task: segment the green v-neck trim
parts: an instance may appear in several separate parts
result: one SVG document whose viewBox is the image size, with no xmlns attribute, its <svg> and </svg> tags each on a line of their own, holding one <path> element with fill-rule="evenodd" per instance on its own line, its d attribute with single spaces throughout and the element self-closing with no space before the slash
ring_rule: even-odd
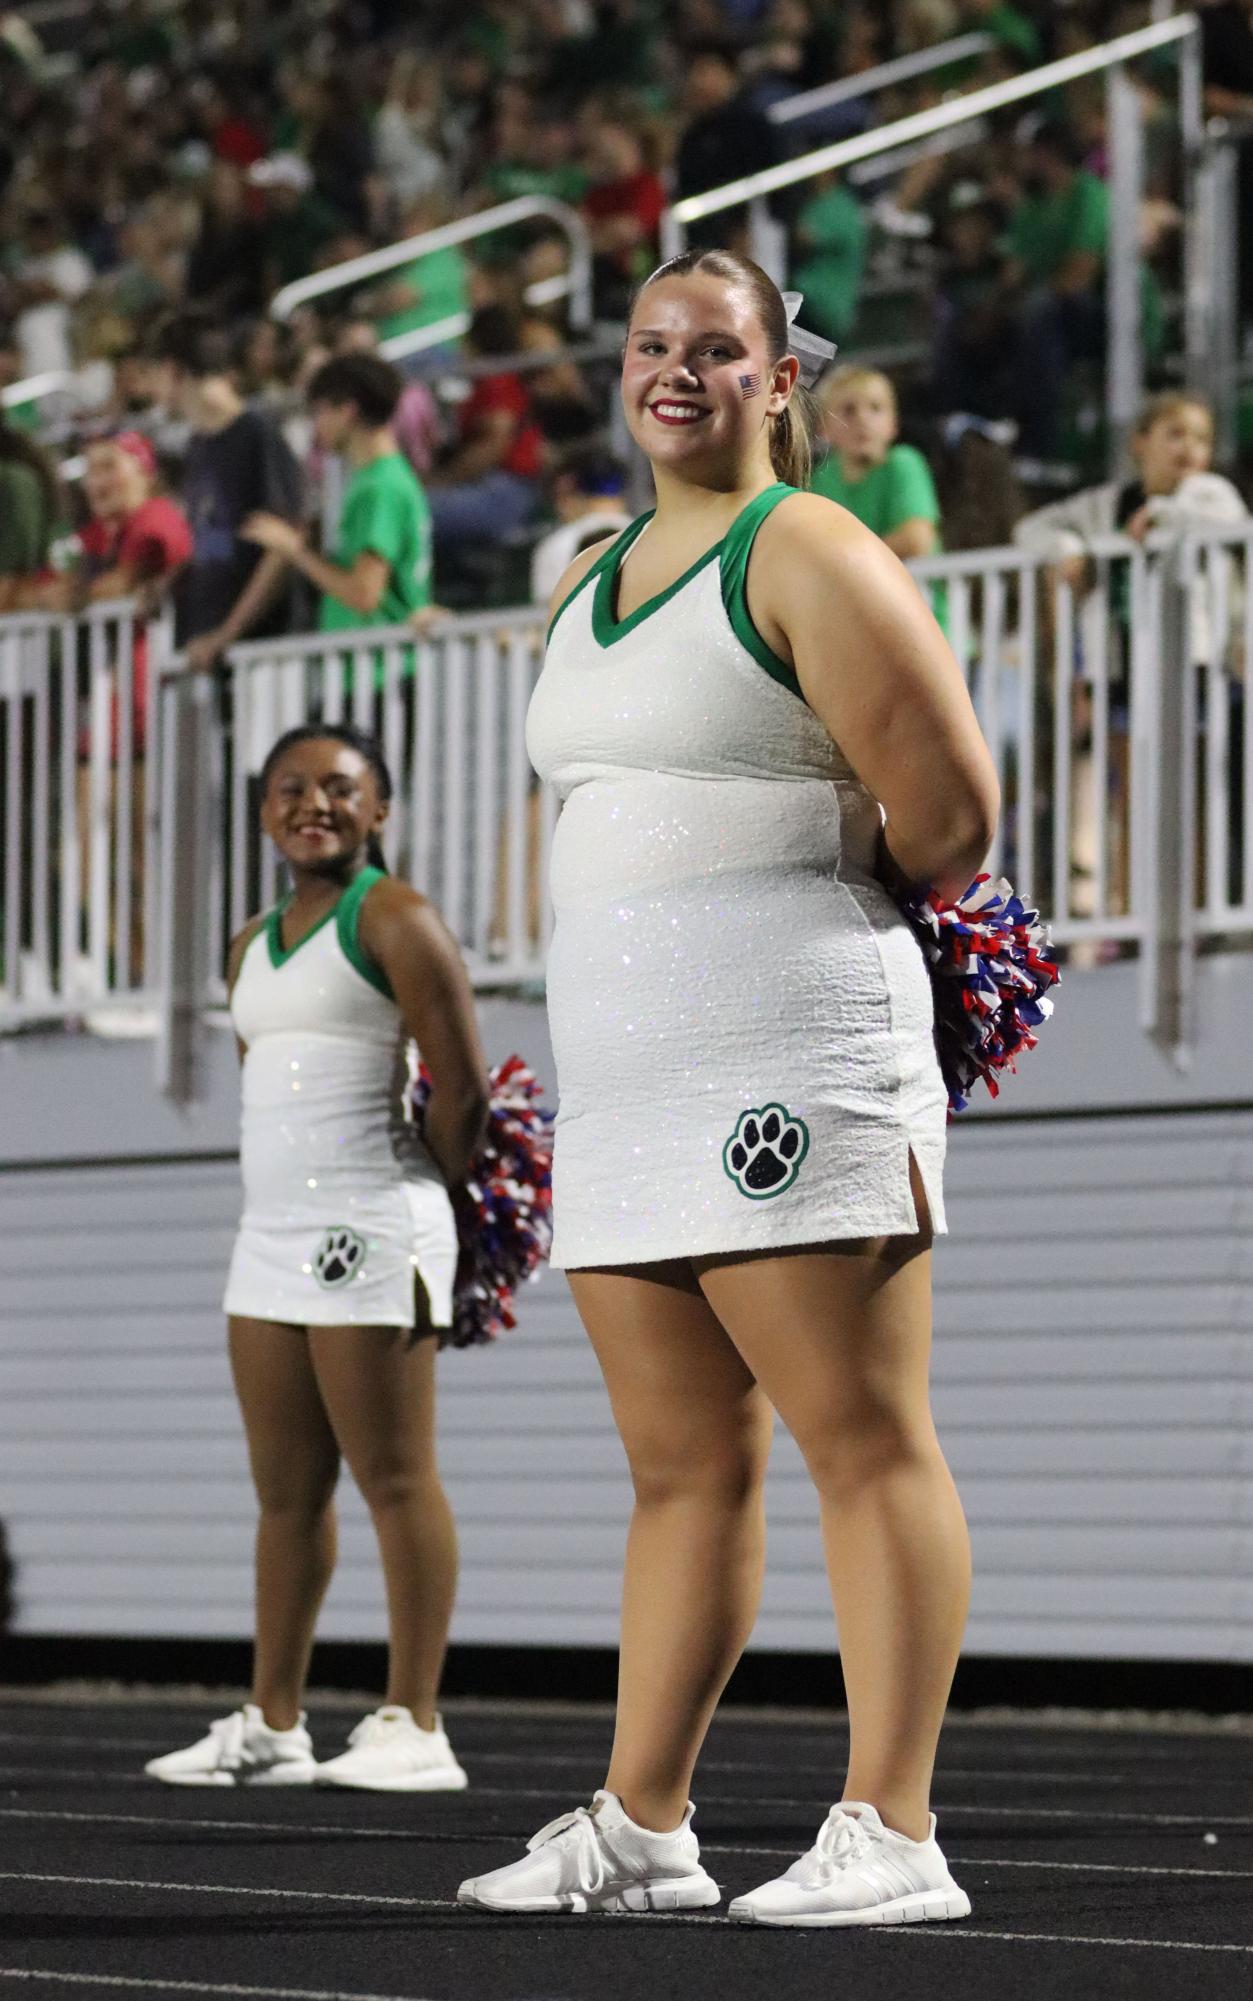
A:
<svg viewBox="0 0 1253 2001">
<path fill-rule="evenodd" d="M 290 893 L 271 909 L 266 918 L 266 933 L 270 962 L 275 970 L 281 969 L 289 961 L 334 918 L 344 895 L 340 896 L 310 930 L 289 947 L 282 945 L 281 920 L 293 901 Z"/>
<path fill-rule="evenodd" d="M 368 865 L 361 869 L 318 922 L 289 948 L 282 945 L 281 920 L 293 901 L 290 894 L 268 913 L 265 927 L 270 963 L 275 970 L 280 970 L 313 938 L 334 920 L 340 944 L 351 964 L 373 986 L 388 998 L 393 997 L 385 975 L 365 954 L 360 945 L 358 933 L 361 906 L 371 887 L 383 877 L 383 870 Z"/>
<path fill-rule="evenodd" d="M 588 589 L 596 586 L 605 567 L 614 561 L 619 551 L 630 545 L 651 516 L 651 512 L 629 525 L 616 536 L 580 579 L 578 583 L 561 602 L 549 621 L 545 635 L 546 643 L 551 637 L 558 622 L 569 607 Z"/>
<path fill-rule="evenodd" d="M 623 618 L 616 617 L 615 605 L 621 568 L 630 547 L 653 518 L 655 510 L 651 510 L 627 531 L 606 554 L 606 560 L 596 583 L 592 612 L 592 625 L 595 638 L 602 647 L 609 646 L 630 632 L 684 589 L 701 570 L 719 558 L 726 538 L 722 538 L 700 556 L 669 586 L 647 599 Z"/>
</svg>

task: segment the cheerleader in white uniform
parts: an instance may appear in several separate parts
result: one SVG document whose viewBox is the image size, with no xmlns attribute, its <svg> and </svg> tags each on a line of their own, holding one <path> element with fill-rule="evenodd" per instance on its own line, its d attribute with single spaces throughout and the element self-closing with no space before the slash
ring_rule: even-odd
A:
<svg viewBox="0 0 1253 2001">
<path fill-rule="evenodd" d="M 226 1289 L 231 1359 L 261 1512 L 256 1543 L 256 1635 L 252 1700 L 190 1748 L 151 1761 L 146 1770 L 171 1784 L 324 1783 L 384 1790 L 457 1790 L 467 1783 L 434 1710 L 456 1583 L 456 1532 L 435 1463 L 433 1331 L 450 1326 L 457 1247 L 448 1187 L 463 1178 L 483 1126 L 487 1088 L 470 987 L 455 944 L 430 904 L 382 870 L 378 834 L 387 814 L 391 781 L 375 743 L 349 727 L 312 725 L 291 731 L 274 746 L 261 773 L 262 825 L 288 865 L 293 889 L 279 906 L 247 924 L 230 949 L 230 1003 L 243 1061 L 242 1166 L 245 1206 Z M 354 1730 L 347 1752 L 318 1767 L 300 1704 L 318 1611 L 335 1563 L 334 1489 L 343 1457 L 370 1507 L 386 1578 L 390 1634 L 387 1702 Z M 416 1042 L 433 1079 L 423 1142 L 403 1115 Z"/>
<path fill-rule="evenodd" d="M 960 895 L 984 856 L 997 812 L 997 782 L 956 663 L 918 589 L 892 553 L 842 509 L 802 488 L 808 459 L 784 300 L 758 266 L 712 251 L 663 265 L 635 299 L 621 384 L 627 419 L 655 472 L 656 512 L 572 563 L 554 596 L 548 653 L 527 721 L 531 758 L 564 800 L 551 855 L 555 917 L 547 991 L 559 1092 L 554 1168 L 554 1245 L 604 1372 L 636 1489 L 624 1588 L 617 1728 L 607 1781 L 592 1803 L 545 1828 L 523 1859 L 462 1884 L 461 1900 L 491 1910 L 676 1909 L 718 1901 L 690 1828 L 690 1780 L 708 1721 L 757 1616 L 764 1552 L 762 1489 L 775 1409 L 796 1437 L 818 1491 L 852 1732 L 848 1777 L 812 1848 L 782 1877 L 735 1899 L 732 1917 L 770 1924 L 823 1926 L 963 1917 L 970 1909 L 934 1839 L 930 1776 L 968 1604 L 969 1554 L 964 1518 L 929 1413 L 930 1241 L 942 1227 L 946 1093 L 935 1056 L 931 994 L 920 951 L 885 884 L 924 883 Z"/>
</svg>

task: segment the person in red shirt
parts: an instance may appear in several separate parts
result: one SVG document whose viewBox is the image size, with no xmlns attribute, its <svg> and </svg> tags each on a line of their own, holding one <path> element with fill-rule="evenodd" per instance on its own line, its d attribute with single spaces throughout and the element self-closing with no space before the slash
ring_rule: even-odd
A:
<svg viewBox="0 0 1253 2001">
<path fill-rule="evenodd" d="M 174 501 L 155 492 L 159 471 L 151 443 L 141 434 L 130 429 L 88 445 L 83 485 L 91 516 L 78 534 L 79 561 L 76 570 L 56 582 L 60 609 L 81 610 L 89 603 L 134 598 L 137 613 L 132 631 L 132 761 L 130 978 L 133 985 L 143 984 L 142 890 L 146 729 L 148 706 L 148 653 L 145 617 L 155 611 L 162 593 L 192 553 L 192 536 L 186 517 Z M 83 895 L 90 897 L 91 740 L 88 726 L 80 738 L 78 798 Z M 110 759 L 115 765 L 118 749 L 118 703 L 114 697 L 110 730 Z"/>
<path fill-rule="evenodd" d="M 661 178 L 647 167 L 639 135 L 623 124 L 612 122 L 600 126 L 591 142 L 590 159 L 594 180 L 583 200 L 582 209 L 589 226 L 594 257 L 594 281 L 598 307 L 609 317 L 623 312 L 632 289 L 657 261 L 658 225 L 667 200 Z"/>
<path fill-rule="evenodd" d="M 537 507 L 546 457 L 544 437 L 532 411 L 530 394 L 523 376 L 505 368 L 476 375 L 459 412 L 458 440 L 450 455 L 429 475 L 428 486 L 437 552 L 441 544 L 499 542 L 530 519 Z M 465 337 L 467 353 L 475 360 L 519 354 L 524 344 L 518 317 L 505 306 L 489 305 L 475 313 Z"/>
</svg>

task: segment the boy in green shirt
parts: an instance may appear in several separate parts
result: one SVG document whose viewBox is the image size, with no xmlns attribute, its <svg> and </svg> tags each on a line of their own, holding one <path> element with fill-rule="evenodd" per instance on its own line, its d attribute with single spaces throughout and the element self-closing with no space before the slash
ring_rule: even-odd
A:
<svg viewBox="0 0 1253 2001">
<path fill-rule="evenodd" d="M 815 465 L 810 488 L 842 505 L 905 561 L 941 552 L 939 502 L 928 462 L 914 447 L 897 442 L 899 420 L 896 392 L 889 378 L 879 371 L 851 364 L 832 369 L 819 386 L 818 401 L 828 453 Z M 945 626 L 948 599 L 944 585 L 931 586 L 931 606 L 941 626 Z"/>
<path fill-rule="evenodd" d="M 326 631 L 405 623 L 431 603 L 431 528 L 429 502 L 415 474 L 398 448 L 391 422 L 404 385 L 399 371 L 375 353 L 348 353 L 328 361 L 316 373 L 307 388 L 317 442 L 324 451 L 343 452 L 352 470 L 339 522 L 333 561 L 309 549 L 299 528 L 268 514 L 252 514 L 240 530 L 245 538 L 284 556 L 322 591 L 318 628 Z"/>
</svg>

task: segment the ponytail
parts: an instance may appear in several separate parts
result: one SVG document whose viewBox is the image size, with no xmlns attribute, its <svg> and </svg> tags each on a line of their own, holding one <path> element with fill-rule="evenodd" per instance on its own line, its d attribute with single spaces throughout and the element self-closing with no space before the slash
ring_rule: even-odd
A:
<svg viewBox="0 0 1253 2001">
<path fill-rule="evenodd" d="M 366 848 L 366 861 L 368 866 L 378 870 L 385 874 L 389 872 L 380 837 L 377 832 L 372 832 L 367 839 Z"/>
<path fill-rule="evenodd" d="M 788 402 L 777 416 L 771 420 L 770 441 L 771 465 L 779 481 L 798 489 L 808 489 L 812 468 L 812 399 L 809 391 L 797 384 Z"/>
</svg>

